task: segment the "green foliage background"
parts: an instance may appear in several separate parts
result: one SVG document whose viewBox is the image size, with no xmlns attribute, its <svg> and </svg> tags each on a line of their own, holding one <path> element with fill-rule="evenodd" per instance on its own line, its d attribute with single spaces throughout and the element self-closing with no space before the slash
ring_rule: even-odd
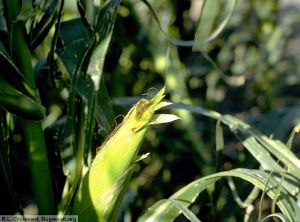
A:
<svg viewBox="0 0 300 222">
<path fill-rule="evenodd" d="M 95 105 L 97 123 L 89 125 L 91 133 L 85 142 L 91 144 L 91 153 L 95 154 L 95 150 L 105 139 L 108 134 L 129 108 L 143 93 L 151 94 L 166 84 L 168 94 L 167 99 L 177 103 L 183 103 L 207 108 L 225 114 L 230 114 L 250 124 L 266 135 L 286 142 L 295 126 L 299 121 L 300 68 L 299 57 L 300 19 L 299 6 L 290 8 L 278 0 L 266 1 L 252 0 L 239 2 L 227 25 L 217 38 L 203 46 L 181 47 L 171 44 L 161 30 L 151 11 L 142 1 L 131 0 L 122 2 L 119 6 L 115 24 L 104 63 L 100 93 Z M 220 130 L 213 119 L 184 110 L 169 109 L 183 119 L 172 124 L 155 127 L 148 131 L 146 138 L 141 148 L 141 153 L 151 152 L 151 156 L 138 163 L 129 187 L 121 206 L 120 221 L 134 221 L 158 200 L 169 197 L 183 186 L 201 177 L 224 170 L 243 167 L 253 169 L 259 169 L 259 164 L 241 144 L 227 127 L 223 127 L 224 147 L 222 153 L 216 151 L 216 131 Z M 76 65 L 72 53 L 78 45 L 72 45 L 74 39 L 85 43 L 89 32 L 83 24 L 72 18 L 80 16 L 75 1 L 65 1 L 60 32 L 56 37 L 54 23 L 50 31 L 37 48 L 32 48 L 35 82 L 47 116 L 42 123 L 45 135 L 54 186 L 56 202 L 60 201 L 65 177 L 62 171 L 62 165 L 60 145 L 61 123 L 66 120 L 67 110 L 71 108 L 67 98 L 72 92 L 67 90 L 72 77 L 68 76 Z M 199 1 L 171 1 L 149 1 L 157 15 L 161 28 L 175 39 L 189 40 L 208 37 L 228 15 L 228 4 L 224 1 L 217 1 L 214 10 L 206 15 L 211 24 L 198 24 L 200 12 Z M 9 141 L 15 194 L 26 211 L 30 212 L 29 207 L 35 200 L 24 137 L 19 118 L 11 119 L 13 128 L 9 128 Z M 189 208 L 203 221 L 237 221 L 241 221 L 246 213 L 237 207 L 232 193 L 225 180 L 216 183 L 214 188 L 200 194 L 197 201 Z M 14 214 L 19 209 L 11 200 L 6 183 L 0 183 L 0 214 Z M 267 197 L 261 206 L 258 197 L 254 202 L 255 210 L 251 218 L 256 218 L 260 209 L 264 215 L 270 214 L 271 202 Z M 250 185 L 239 180 L 237 191 L 244 200 L 252 189 Z M 296 136 L 292 146 L 295 154 L 299 156 L 299 137 Z M 63 146 L 62 157 L 67 162 L 69 148 L 68 144 Z M 91 82 L 79 77 L 79 87 Z M 82 88 L 83 94 L 88 98 L 92 91 Z M 55 50 L 55 62 L 51 60 L 51 50 Z M 55 37 L 57 40 L 56 49 L 52 48 Z M 187 221 L 181 215 L 176 221 Z M 206 33 L 197 32 L 199 25 Z M 89 157 L 85 156 L 85 162 L 91 161 Z M 5 36 L 2 25 L 2 40 Z M 1 179 L 5 176 L 1 170 Z M 71 54 L 64 54 L 68 49 Z"/>
</svg>

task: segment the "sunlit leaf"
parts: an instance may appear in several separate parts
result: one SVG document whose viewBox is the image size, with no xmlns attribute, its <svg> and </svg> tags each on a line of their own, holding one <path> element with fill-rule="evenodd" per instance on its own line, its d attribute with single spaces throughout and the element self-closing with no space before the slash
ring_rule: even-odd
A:
<svg viewBox="0 0 300 222">
<path fill-rule="evenodd" d="M 245 180 L 262 190 L 267 186 L 266 193 L 272 198 L 274 198 L 276 194 L 276 190 L 274 189 L 278 184 L 277 180 L 272 177 L 268 180 L 269 176 L 266 172 L 260 170 L 242 169 L 236 169 L 229 171 L 225 172 L 221 172 L 210 175 L 197 180 L 187 185 L 178 191 L 169 198 L 174 201 L 181 202 L 181 206 L 180 208 L 172 203 L 172 201 L 160 201 L 156 203 L 150 208 L 149 208 L 144 215 L 140 217 L 138 221 L 141 222 L 159 221 L 163 222 L 172 221 L 179 216 L 182 212 L 182 207 L 186 208 L 196 201 L 199 194 L 205 190 L 214 183 L 224 177 L 229 177 L 227 176 L 236 177 Z M 278 206 L 287 218 L 292 221 L 293 218 L 297 218 L 299 212 L 299 208 L 294 200 L 291 196 L 287 195 L 287 191 L 283 189 L 280 198 L 277 203 Z M 264 184 L 268 181 L 268 184 Z"/>
</svg>

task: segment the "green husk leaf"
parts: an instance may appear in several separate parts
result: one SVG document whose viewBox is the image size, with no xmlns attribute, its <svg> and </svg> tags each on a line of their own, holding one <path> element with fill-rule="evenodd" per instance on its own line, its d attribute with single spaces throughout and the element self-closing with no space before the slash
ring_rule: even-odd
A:
<svg viewBox="0 0 300 222">
<path fill-rule="evenodd" d="M 134 162 L 138 162 L 149 157 L 147 156 L 150 156 L 150 153 L 146 153 L 144 154 L 143 154 L 137 157 L 136 161 Z"/>
<path fill-rule="evenodd" d="M 151 120 L 151 122 L 149 124 L 153 125 L 158 124 L 166 123 L 175 121 L 176 120 L 180 119 L 179 117 L 173 114 L 155 114 Z"/>
<path fill-rule="evenodd" d="M 164 101 L 162 102 L 158 105 L 157 106 L 156 108 L 157 110 L 170 105 L 173 103 Z"/>
<path fill-rule="evenodd" d="M 80 221 L 114 221 L 118 212 L 118 208 L 123 195 L 128 183 L 131 173 L 132 168 L 137 159 L 137 155 L 141 144 L 145 135 L 147 128 L 150 123 L 157 106 L 158 106 L 164 96 L 164 87 L 154 96 L 152 100 L 141 99 L 138 103 L 131 108 L 121 124 L 117 127 L 109 137 L 109 138 L 100 148 L 100 150 L 96 156 L 88 172 L 84 177 L 82 182 L 76 194 L 74 201 L 73 208 L 71 212 L 78 215 Z"/>
</svg>

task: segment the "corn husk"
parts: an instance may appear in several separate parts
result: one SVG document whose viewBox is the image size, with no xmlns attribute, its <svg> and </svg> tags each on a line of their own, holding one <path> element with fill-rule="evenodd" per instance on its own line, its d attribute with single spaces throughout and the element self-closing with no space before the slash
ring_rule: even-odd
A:
<svg viewBox="0 0 300 222">
<path fill-rule="evenodd" d="M 115 221 L 117 217 L 119 207 L 130 178 L 132 172 L 133 166 L 137 159 L 138 151 L 146 132 L 147 128 L 150 124 L 157 124 L 174 121 L 179 117 L 169 114 L 162 114 L 154 115 L 155 111 L 170 104 L 166 102 L 162 102 L 164 95 L 164 87 L 150 100 L 142 99 L 135 104 L 124 118 L 123 122 L 118 126 L 100 148 L 89 170 L 85 175 L 75 195 L 72 212 L 72 214 L 77 214 L 79 217 L 79 221 Z"/>
</svg>

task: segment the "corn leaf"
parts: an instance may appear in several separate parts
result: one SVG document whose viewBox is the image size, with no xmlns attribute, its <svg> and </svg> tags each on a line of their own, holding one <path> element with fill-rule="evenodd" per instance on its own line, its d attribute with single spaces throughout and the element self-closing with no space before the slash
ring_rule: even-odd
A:
<svg viewBox="0 0 300 222">
<path fill-rule="evenodd" d="M 208 37 L 213 29 L 214 24 L 220 10 L 221 1 L 219 0 L 204 0 L 202 3 L 201 12 L 198 23 L 197 28 L 195 35 L 195 39 L 203 39 Z M 192 50 L 196 50 L 198 48 L 194 46 Z"/>
<path fill-rule="evenodd" d="M 148 8 L 152 14 L 153 14 L 154 18 L 158 24 L 161 31 L 167 40 L 173 44 L 178 46 L 187 47 L 194 47 L 194 48 L 202 46 L 210 42 L 216 38 L 221 32 L 224 29 L 232 15 L 235 8 L 237 4 L 237 0 L 233 0 L 227 1 L 230 7 L 230 9 L 227 15 L 220 25 L 211 33 L 209 35 L 202 39 L 186 40 L 181 40 L 173 38 L 167 34 L 167 30 L 166 32 L 162 27 L 159 19 L 155 11 L 151 5 L 147 0 L 141 0 Z M 210 13 L 211 8 L 210 7 L 215 6 L 216 2 L 216 1 L 212 0 L 208 0 L 208 2 L 210 1 L 214 1 L 210 6 L 207 10 L 207 13 Z M 202 23 L 199 23 L 198 29 L 199 29 L 198 33 L 202 32 L 201 31 Z M 213 22 L 215 18 L 215 17 L 216 16 L 214 16 L 210 18 Z"/>
<path fill-rule="evenodd" d="M 25 95 L 16 89 L 12 86 L 3 77 L 1 73 L 0 76 L 0 107 L 20 117 L 27 119 L 35 120 L 39 120 L 43 119 L 45 115 L 45 111 L 44 107 L 35 101 L 31 98 Z"/>
<path fill-rule="evenodd" d="M 264 170 L 275 171 L 280 173 L 287 171 L 276 162 L 280 160 L 284 165 L 293 178 L 299 178 L 300 174 L 300 166 L 299 159 L 295 155 L 286 145 L 279 141 L 271 139 L 259 132 L 254 129 L 246 123 L 230 115 L 222 115 L 214 111 L 208 110 L 202 107 L 190 105 L 182 104 L 174 104 L 169 107 L 173 108 L 177 108 L 189 110 L 191 112 L 196 113 L 210 117 L 219 121 L 228 126 L 229 128 L 236 136 L 241 141 L 244 146 L 261 165 Z M 288 179 L 287 179 L 282 182 L 282 186 L 286 188 L 292 195 L 296 195 L 299 203 L 300 203 L 300 192 L 297 182 L 296 184 Z M 278 181 L 280 181 L 280 176 L 278 176 Z M 273 158 L 272 155 L 276 157 L 277 159 Z"/>
<path fill-rule="evenodd" d="M 63 0 L 52 0 L 52 1 L 44 3 L 44 8 L 43 6 L 42 12 L 37 20 L 36 24 L 33 24 L 30 31 L 30 40 L 31 48 L 34 49 L 43 41 L 49 32 L 55 22 L 57 17 L 57 13 L 59 5 L 62 4 Z"/>
<path fill-rule="evenodd" d="M 112 116 L 107 117 L 101 114 L 111 115 L 113 110 L 103 111 L 102 107 L 111 108 L 110 105 L 101 104 L 101 111 L 96 110 L 95 107 L 100 107 L 100 102 L 110 103 L 105 86 L 100 89 L 101 83 L 101 78 L 105 57 L 112 33 L 120 0 L 111 0 L 106 3 L 99 13 L 97 23 L 93 30 L 83 21 L 78 19 L 62 23 L 60 31 L 62 38 L 60 39 L 64 47 L 56 50 L 59 55 L 62 67 L 67 73 L 66 77 L 71 83 L 69 90 L 68 107 L 68 114 L 65 127 L 61 138 L 62 150 L 67 149 L 72 153 L 72 159 L 64 164 L 64 170 L 68 178 L 65 189 L 67 189 L 64 202 L 67 205 L 60 207 L 64 211 L 70 208 L 70 203 L 82 175 L 82 171 L 85 166 L 89 167 L 92 154 L 92 142 L 95 125 L 95 116 L 104 123 L 99 126 L 107 131 L 108 125 L 111 125 Z"/>
<path fill-rule="evenodd" d="M 30 83 L 21 72 L 8 53 L 2 43 L 1 41 L 0 44 L 0 65 L 2 68 L 0 72 L 3 77 L 4 78 L 5 78 L 7 82 L 15 88 L 31 98 L 36 101 L 38 101 L 38 96 L 36 90 L 36 88 L 31 84 Z"/>
<path fill-rule="evenodd" d="M 114 113 L 110 98 L 103 80 L 101 80 L 100 83 L 100 88 L 98 92 L 97 99 L 95 106 L 95 108 L 94 117 L 98 125 L 99 129 L 99 133 L 105 138 L 109 135 L 108 134 L 111 130 L 115 119 L 114 118 Z"/>
<path fill-rule="evenodd" d="M 13 182 L 12 173 L 10 153 L 9 138 L 8 120 L 7 119 L 9 118 L 7 114 L 4 110 L 0 108 L 0 142 L 1 146 L 0 153 L 0 168 L 1 172 L 0 175 L 3 175 L 5 181 L 3 185 L 6 185 L 7 188 L 12 201 L 19 213 L 23 214 L 21 203 L 16 194 L 15 188 Z"/>
<path fill-rule="evenodd" d="M 90 38 L 90 34 L 88 30 L 84 25 L 80 19 L 73 19 L 71 20 L 62 22 L 59 29 L 60 37 L 57 41 L 64 47 L 57 47 L 55 51 L 57 54 L 61 63 L 66 71 L 66 79 L 70 80 L 72 77 L 72 73 L 73 73 L 79 58 L 80 58 L 82 53 L 86 50 L 87 43 L 89 38 Z"/>
<path fill-rule="evenodd" d="M 94 24 L 96 17 L 97 13 L 98 14 L 97 10 L 98 8 L 93 4 L 95 4 L 94 0 L 78 0 L 77 3 L 78 9 L 80 13 L 81 17 L 83 21 L 86 25 L 91 27 L 91 30 L 95 24 Z"/>
<path fill-rule="evenodd" d="M 93 87 L 85 86 L 85 91 L 87 91 L 91 88 L 93 88 L 92 96 L 88 97 L 89 99 L 87 104 L 88 108 L 84 124 L 85 124 L 85 135 L 84 158 L 85 162 L 88 166 L 87 160 L 87 156 L 91 151 L 91 144 L 93 131 L 95 126 L 94 115 L 96 111 L 95 107 L 98 100 L 97 98 L 100 92 L 100 86 L 104 86 L 104 83 L 101 84 L 101 81 L 104 63 L 105 58 L 111 38 L 119 4 L 120 4 L 121 0 L 111 0 L 106 3 L 99 13 L 98 20 L 96 25 L 94 34 L 96 39 L 95 46 L 92 52 L 87 69 L 87 75 L 91 80 Z M 106 93 L 104 98 L 109 99 L 107 92 L 104 87 L 100 95 Z M 105 114 L 113 113 L 112 109 Z M 106 109 L 112 108 L 111 106 L 107 106 Z M 111 117 L 107 117 L 108 121 L 110 121 L 109 118 Z M 108 103 L 110 102 L 107 100 L 105 101 Z"/>
<path fill-rule="evenodd" d="M 102 71 L 104 58 L 109 44 L 116 13 L 117 7 L 120 1 L 109 1 L 101 11 L 99 17 L 99 25 L 93 34 L 80 19 L 76 19 L 68 21 L 62 23 L 60 29 L 62 48 L 57 48 L 56 51 L 63 67 L 66 71 L 66 75 L 67 81 L 71 81 L 72 85 L 70 89 L 68 118 L 62 139 L 69 138 L 61 144 L 64 144 L 71 149 L 73 154 L 77 156 L 79 166 L 76 168 L 77 174 L 82 171 L 79 162 L 82 162 L 80 155 L 84 158 L 87 165 L 87 156 L 91 149 L 92 133 L 94 129 L 94 117 L 105 132 L 109 132 L 114 118 L 112 108 L 110 104 L 108 95 L 104 84 L 100 82 Z M 71 173 L 74 181 L 74 169 L 66 169 Z M 78 121 L 75 121 L 74 116 L 78 116 Z M 106 103 L 106 110 L 102 109 Z"/>
<path fill-rule="evenodd" d="M 226 17 L 223 19 L 221 24 L 214 30 L 213 29 L 215 21 L 216 21 L 217 17 L 220 13 L 221 5 L 221 1 L 219 0 L 205 0 L 203 4 L 201 14 L 198 22 L 197 29 L 195 36 L 195 44 L 193 45 L 193 49 L 194 51 L 203 49 L 202 48 L 203 44 L 199 44 L 198 41 L 207 41 L 207 43 L 215 39 L 223 30 L 227 24 L 232 15 L 235 8 L 237 4 L 237 0 L 233 0 L 225 1 L 228 6 L 229 4 L 229 12 L 228 12 Z"/>
<path fill-rule="evenodd" d="M 217 173 L 204 177 L 189 184 L 184 187 L 171 196 L 168 200 L 162 200 L 156 203 L 150 208 L 146 212 L 146 213 L 139 218 L 138 222 L 149 222 L 156 221 L 165 222 L 174 221 L 176 217 L 182 213 L 184 207 L 186 208 L 196 201 L 196 199 L 200 193 L 207 189 L 212 184 L 224 177 L 228 177 L 229 176 L 239 178 L 245 180 L 262 190 L 265 190 L 268 195 L 273 199 L 276 195 L 276 188 L 278 185 L 277 181 L 272 175 L 269 179 L 269 174 L 261 170 L 241 169 L 235 169 L 230 171 Z M 293 218 L 299 218 L 299 208 L 296 202 L 291 196 L 287 195 L 287 191 L 284 189 L 282 189 L 277 204 L 285 216 L 291 221 L 293 221 Z M 180 202 L 182 206 L 178 207 L 178 204 L 173 204 Z"/>
<path fill-rule="evenodd" d="M 300 210 L 300 201 L 299 178 L 299 159 L 290 150 L 286 145 L 278 141 L 271 139 L 255 130 L 246 123 L 230 115 L 223 115 L 217 112 L 209 110 L 199 106 L 190 105 L 184 104 L 174 103 L 167 108 L 174 109 L 183 109 L 196 114 L 200 114 L 218 120 L 218 124 L 222 123 L 228 126 L 231 131 L 239 138 L 244 146 L 261 165 L 264 170 L 269 174 L 271 174 L 276 183 L 281 186 L 284 191 L 289 193 L 290 197 L 294 197 L 291 202 L 293 206 L 292 210 L 293 213 L 285 211 L 285 215 L 289 214 L 288 218 L 298 218 Z M 133 101 L 122 97 L 122 103 L 120 98 L 114 103 L 123 106 Z M 219 146 L 223 146 L 222 138 L 220 126 L 217 125 L 218 142 Z M 157 207 L 158 211 L 150 213 L 155 214 L 161 212 L 165 212 L 166 209 Z M 279 160 L 284 164 L 286 168 L 279 165 L 277 159 Z M 152 222 L 157 220 L 148 220 Z M 278 158 L 274 160 L 274 156 Z M 274 196 L 275 199 L 279 197 Z"/>
<path fill-rule="evenodd" d="M 0 30 L 6 32 L 7 30 L 6 22 L 3 11 L 4 11 L 3 5 L 3 1 L 0 1 L 0 11 L 3 13 L 0 13 Z"/>
</svg>

